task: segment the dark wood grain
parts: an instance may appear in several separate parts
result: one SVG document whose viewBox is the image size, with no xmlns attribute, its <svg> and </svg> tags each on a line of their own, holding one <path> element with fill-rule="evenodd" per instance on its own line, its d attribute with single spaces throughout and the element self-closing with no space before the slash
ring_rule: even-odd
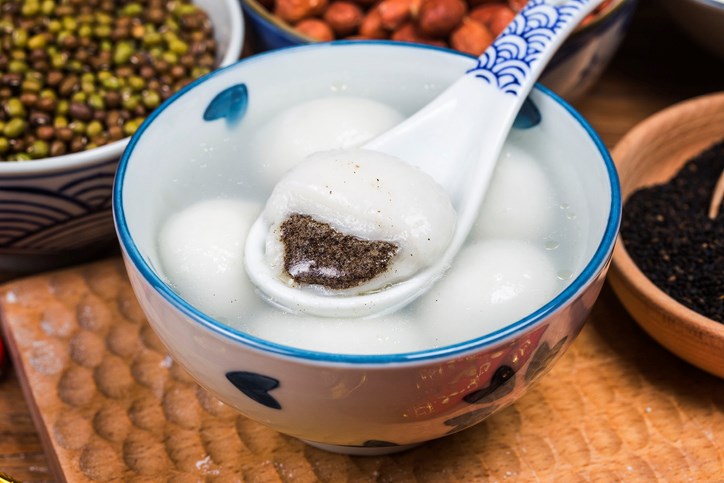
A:
<svg viewBox="0 0 724 483">
<path fill-rule="evenodd" d="M 720 73 L 721 61 L 701 50 L 682 34 L 661 9 L 660 3 L 655 0 L 641 0 L 628 35 L 612 64 L 602 78 L 586 97 L 577 102 L 575 106 L 600 134 L 607 146 L 611 147 L 634 125 L 655 112 L 681 100 L 724 89 Z M 49 466 L 16 375 L 11 367 L 6 367 L 4 376 L 0 382 L 0 472 L 26 482 L 52 481 Z M 591 322 L 584 332 L 584 337 L 603 338 L 610 336 L 610 331 L 604 330 L 608 321 L 615 320 L 627 326 L 634 324 L 607 289 L 599 301 Z M 655 343 L 639 330 L 629 330 L 626 345 L 616 345 L 621 357 L 636 359 L 636 355 Z M 675 367 L 679 371 L 694 370 L 663 350 L 656 349 L 656 356 L 664 360 L 662 364 L 648 365 L 645 377 L 667 385 L 667 373 L 651 373 L 658 367 Z"/>
<path fill-rule="evenodd" d="M 0 383 L 0 472 L 25 482 L 37 482 L 52 481 L 49 466 L 27 405 L 24 399 L 20 384 L 14 371 L 6 368 L 6 375 Z"/>
</svg>

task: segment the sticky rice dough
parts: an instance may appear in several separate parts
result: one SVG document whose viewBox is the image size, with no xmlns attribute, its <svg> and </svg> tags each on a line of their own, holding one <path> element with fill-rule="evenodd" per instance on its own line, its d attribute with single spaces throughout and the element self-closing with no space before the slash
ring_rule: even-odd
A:
<svg viewBox="0 0 724 483">
<path fill-rule="evenodd" d="M 158 240 L 160 259 L 166 275 L 177 292 L 197 308 L 214 317 L 222 319 L 235 317 L 238 313 L 256 303 L 256 297 L 243 265 L 243 248 L 249 228 L 262 209 L 261 203 L 235 200 L 214 199 L 198 202 L 170 216 L 161 229 Z"/>
<path fill-rule="evenodd" d="M 260 161 L 262 169 L 260 175 L 265 186 L 272 187 L 283 175 L 309 155 L 323 150 L 356 148 L 401 122 L 404 118 L 400 112 L 382 103 L 370 99 L 344 96 L 330 96 L 304 102 L 282 111 L 260 127 L 251 141 L 250 148 L 251 157 Z"/>
<path fill-rule="evenodd" d="M 447 248 L 456 225 L 456 213 L 445 191 L 426 173 L 395 157 L 374 151 L 358 149 L 320 152 L 308 157 L 277 184 L 265 207 L 264 217 L 270 228 L 266 244 L 266 255 L 273 272 L 289 284 L 342 294 L 357 294 L 375 290 L 405 279 L 436 261 Z M 317 275 L 331 279 L 349 276 L 346 272 L 358 262 L 363 263 L 379 255 L 388 255 L 393 252 L 385 268 L 367 277 L 361 277 L 349 286 L 337 287 L 332 283 L 307 283 L 303 275 Z M 352 238 L 345 249 L 339 250 L 329 233 L 310 241 L 303 225 L 296 224 L 295 232 L 289 233 L 285 224 L 296 215 L 308 216 L 311 221 L 328 227 L 339 235 Z M 322 255 L 288 259 L 290 242 L 305 247 L 320 248 L 337 256 L 337 262 L 327 262 Z M 382 242 L 378 247 L 364 244 Z"/>
<path fill-rule="evenodd" d="M 424 347 L 429 347 L 432 343 L 428 335 L 419 330 L 418 324 L 412 317 L 400 315 L 392 315 L 382 318 L 350 319 L 327 318 L 307 316 L 301 317 L 297 315 L 271 310 L 262 310 L 260 314 L 245 321 L 243 328 L 249 334 L 270 341 L 303 349 L 333 353 L 357 354 L 384 353 L 397 353 L 412 352 Z"/>
<path fill-rule="evenodd" d="M 437 334 L 437 344 L 442 346 L 495 331 L 529 314 L 549 301 L 559 291 L 555 266 L 542 248 L 526 241 L 511 239 L 484 240 L 467 246 L 459 254 L 450 270 L 415 306 L 421 332 L 432 331 Z M 435 327 L 445 327 L 445 331 L 435 330 Z"/>
<path fill-rule="evenodd" d="M 555 225 L 555 217 L 559 211 L 559 197 L 541 165 L 533 156 L 522 149 L 512 146 L 503 151 L 497 163 L 493 178 L 480 209 L 477 220 L 472 229 L 472 238 L 477 239 L 500 238 L 516 238 L 533 240 L 542 239 L 551 234 Z"/>
</svg>

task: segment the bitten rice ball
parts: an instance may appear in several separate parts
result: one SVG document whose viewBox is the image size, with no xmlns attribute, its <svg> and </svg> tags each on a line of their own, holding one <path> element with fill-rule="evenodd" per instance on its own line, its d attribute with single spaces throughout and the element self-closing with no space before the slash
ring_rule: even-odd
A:
<svg viewBox="0 0 724 483">
<path fill-rule="evenodd" d="M 355 294 L 377 289 L 407 278 L 438 260 L 449 244 L 456 225 L 457 215 L 445 190 L 423 171 L 393 156 L 369 150 L 356 149 L 321 152 L 308 157 L 277 184 L 265 207 L 264 218 L 270 227 L 266 245 L 266 256 L 274 272 L 287 282 L 311 283 L 312 288 L 346 289 L 337 293 Z M 356 274 L 356 267 L 371 261 L 379 261 L 377 270 L 371 262 L 368 269 Z M 337 285 L 337 281 L 348 280 L 345 284 Z"/>
</svg>

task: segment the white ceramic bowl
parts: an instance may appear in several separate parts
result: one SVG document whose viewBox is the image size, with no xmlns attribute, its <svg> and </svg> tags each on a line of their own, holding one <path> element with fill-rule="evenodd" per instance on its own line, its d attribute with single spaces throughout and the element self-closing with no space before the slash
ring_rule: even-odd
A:
<svg viewBox="0 0 724 483">
<path fill-rule="evenodd" d="M 663 0 L 663 4 L 677 24 L 700 45 L 709 51 L 724 59 L 724 1 L 720 0 Z"/>
<path fill-rule="evenodd" d="M 585 199 L 577 215 L 583 222 L 581 265 L 565 289 L 529 315 L 490 332 L 482 328 L 463 340 L 413 352 L 380 354 L 350 354 L 297 348 L 257 337 L 212 318 L 178 295 L 162 270 L 158 239 L 160 229 L 168 215 L 201 199 L 244 196 L 260 188 L 253 181 L 253 167 L 245 159 L 245 128 L 267 113 L 281 108 L 282 93 L 303 99 L 329 95 L 335 90 L 372 97 L 413 113 L 474 64 L 474 59 L 451 51 L 397 43 L 345 42 L 282 49 L 248 58 L 192 84 L 159 108 L 135 134 L 120 163 L 114 190 L 114 216 L 126 266 L 134 290 L 153 328 L 175 358 L 201 385 L 245 415 L 275 429 L 330 450 L 361 454 L 397 451 L 469 427 L 517 399 L 573 342 L 597 297 L 606 273 L 620 219 L 620 191 L 613 163 L 598 137 L 580 116 L 550 91 L 538 86 L 531 97 L 541 116 L 540 122 L 515 134 L 538 157 L 571 159 L 560 175 L 569 177 Z M 238 309 L 241 317 L 262 301 L 256 300 Z"/>
<path fill-rule="evenodd" d="M 130 138 L 125 138 L 116 142 L 90 150 L 61 156 L 24 162 L 0 162 L 0 273 L 18 273 L 48 269 L 88 259 L 106 252 L 117 245 L 112 222 L 111 205 L 112 184 L 118 161 Z M 215 37 L 218 43 L 219 61 L 221 66 L 229 65 L 240 58 L 244 35 L 241 10 L 236 0 L 195 0 L 208 14 L 214 26 Z"/>
</svg>

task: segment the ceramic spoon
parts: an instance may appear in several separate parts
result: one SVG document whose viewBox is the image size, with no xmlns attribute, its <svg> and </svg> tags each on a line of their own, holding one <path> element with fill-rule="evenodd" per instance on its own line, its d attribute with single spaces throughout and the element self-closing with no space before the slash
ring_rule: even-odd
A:
<svg viewBox="0 0 724 483">
<path fill-rule="evenodd" d="M 391 312 L 407 304 L 426 291 L 447 269 L 466 238 L 473 224 L 504 142 L 516 116 L 539 76 L 559 46 L 582 20 L 599 4 L 602 0 L 530 0 L 501 34 L 464 75 L 430 103 L 400 124 L 367 143 L 363 148 L 390 154 L 418 167 L 433 177 L 447 192 L 458 215 L 455 233 L 441 259 L 408 279 L 376 292 L 357 295 L 327 295 L 288 286 L 273 273 L 265 257 L 265 242 L 270 226 L 260 215 L 248 233 L 245 249 L 245 266 L 250 279 L 270 302 L 290 311 L 330 317 L 360 317 Z"/>
</svg>

